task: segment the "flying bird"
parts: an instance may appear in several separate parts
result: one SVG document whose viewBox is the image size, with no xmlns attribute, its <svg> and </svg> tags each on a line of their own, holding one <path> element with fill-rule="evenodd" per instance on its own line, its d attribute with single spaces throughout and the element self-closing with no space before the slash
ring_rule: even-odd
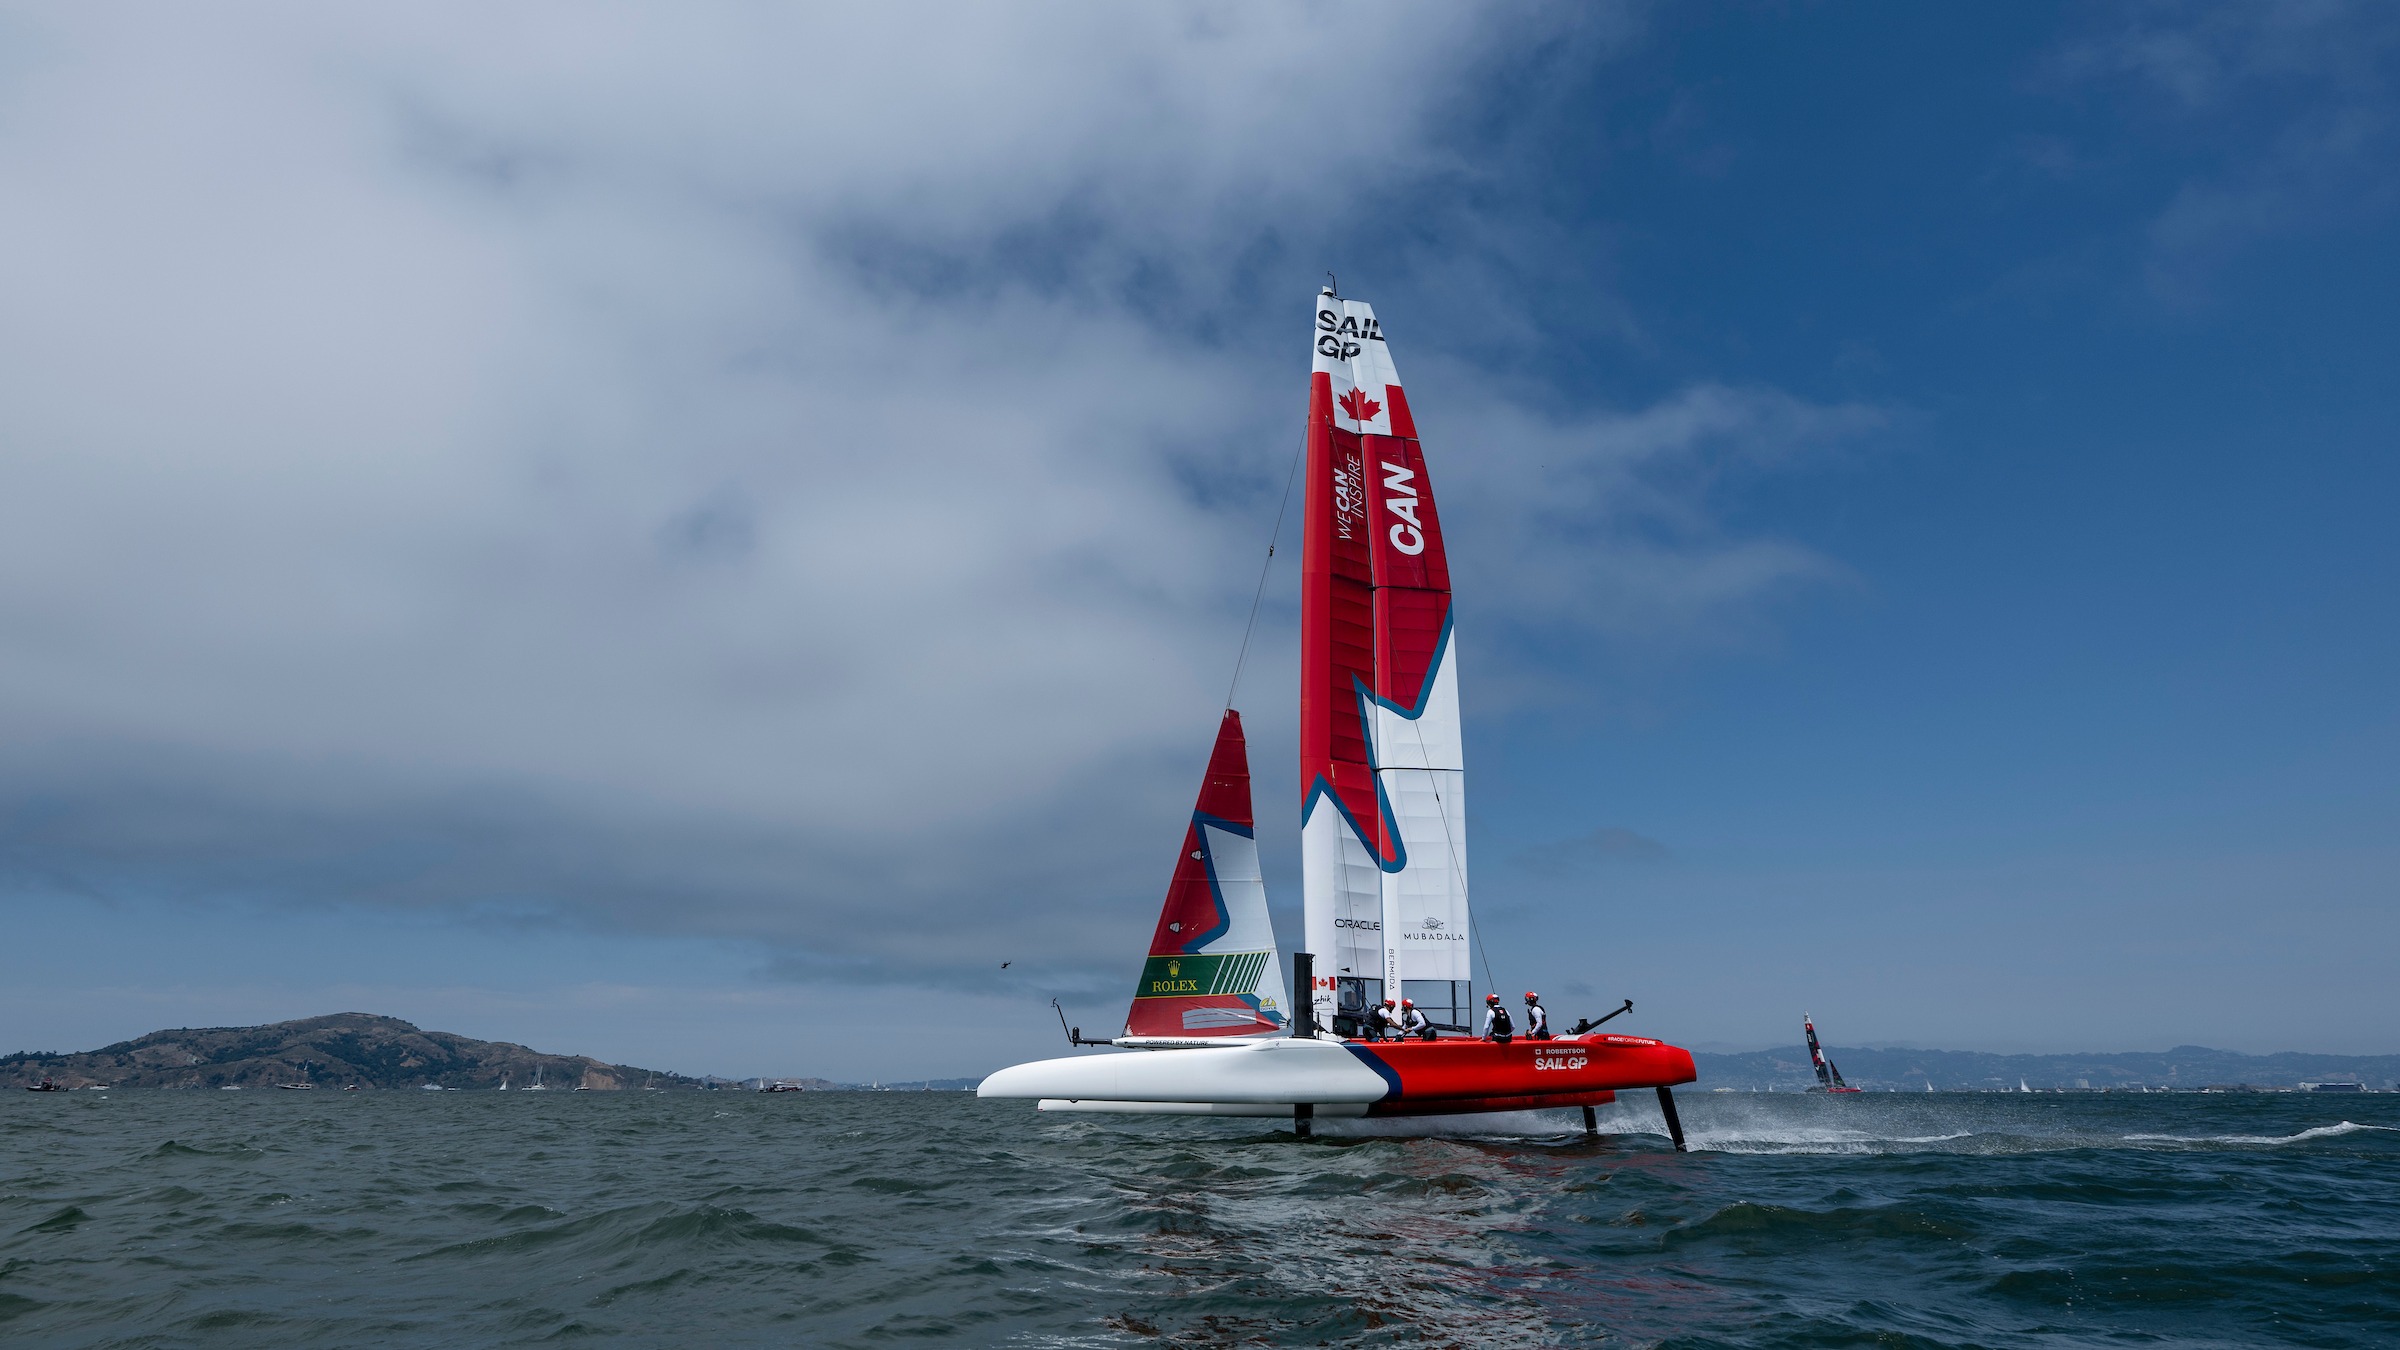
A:
<svg viewBox="0 0 2400 1350">
<path fill-rule="evenodd" d="M 1001 969 L 1007 969 L 1013 963 L 1004 961 L 1001 965 Z"/>
</svg>

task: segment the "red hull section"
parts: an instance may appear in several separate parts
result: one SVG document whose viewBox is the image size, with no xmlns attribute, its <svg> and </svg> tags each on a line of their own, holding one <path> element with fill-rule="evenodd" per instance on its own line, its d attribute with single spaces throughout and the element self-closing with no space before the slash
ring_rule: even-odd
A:
<svg viewBox="0 0 2400 1350">
<path fill-rule="evenodd" d="M 1369 1116 L 1444 1114 L 1606 1104 L 1619 1090 L 1676 1086 L 1697 1079 L 1690 1052 L 1649 1038 L 1591 1033 L 1539 1041 L 1520 1038 L 1507 1044 L 1461 1038 L 1431 1041 L 1348 1042 L 1345 1048 L 1390 1083 L 1392 1091 L 1368 1108 Z"/>
</svg>

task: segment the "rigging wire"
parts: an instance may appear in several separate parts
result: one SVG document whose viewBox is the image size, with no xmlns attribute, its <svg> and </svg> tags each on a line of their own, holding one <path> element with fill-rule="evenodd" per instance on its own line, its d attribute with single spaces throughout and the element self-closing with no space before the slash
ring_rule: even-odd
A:
<svg viewBox="0 0 2400 1350">
<path fill-rule="evenodd" d="M 1253 636 L 1266 585 L 1280 535 L 1281 526 L 1287 514 L 1289 498 L 1308 440 L 1304 432 L 1292 460 L 1262 568 L 1224 706 L 1229 712 L 1233 707 L 1239 680 Z"/>
</svg>

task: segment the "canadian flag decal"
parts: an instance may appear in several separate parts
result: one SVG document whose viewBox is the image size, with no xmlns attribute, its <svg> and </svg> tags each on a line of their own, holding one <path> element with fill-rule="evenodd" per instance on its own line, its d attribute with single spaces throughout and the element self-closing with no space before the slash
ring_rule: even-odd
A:
<svg viewBox="0 0 2400 1350">
<path fill-rule="evenodd" d="M 1366 397 L 1361 389 L 1353 388 L 1341 396 L 1338 402 L 1351 419 L 1362 423 L 1373 421 L 1381 412 L 1382 406 L 1379 402 Z"/>
</svg>

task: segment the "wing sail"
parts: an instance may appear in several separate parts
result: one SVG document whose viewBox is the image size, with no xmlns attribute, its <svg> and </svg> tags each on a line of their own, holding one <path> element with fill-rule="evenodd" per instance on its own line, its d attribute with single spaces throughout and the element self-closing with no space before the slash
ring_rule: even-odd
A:
<svg viewBox="0 0 2400 1350">
<path fill-rule="evenodd" d="M 1470 975 L 1463 768 L 1450 581 L 1438 512 L 1410 407 L 1371 306 L 1320 294 L 1313 316 L 1308 488 L 1304 508 L 1302 687 L 1303 879 L 1307 942 L 1318 957 L 1317 1015 L 1327 1025 L 1349 1003 L 1409 993 L 1412 982 L 1452 982 L 1448 1003 L 1462 1021 Z"/>
</svg>

